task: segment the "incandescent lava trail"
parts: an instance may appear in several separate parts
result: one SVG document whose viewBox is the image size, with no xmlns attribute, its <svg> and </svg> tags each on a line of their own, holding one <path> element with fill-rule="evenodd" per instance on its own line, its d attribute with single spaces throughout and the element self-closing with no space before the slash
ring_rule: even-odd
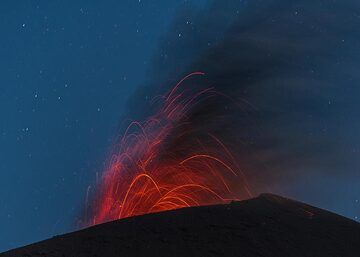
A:
<svg viewBox="0 0 360 257">
<path fill-rule="evenodd" d="M 221 97 L 213 88 L 194 90 L 187 83 L 195 77 L 205 76 L 203 72 L 194 72 L 181 79 L 166 95 L 156 97 L 153 102 L 159 106 L 155 114 L 143 122 L 133 121 L 127 128 L 104 173 L 91 204 L 91 217 L 87 219 L 87 225 L 93 225 L 113 220 L 155 212 L 193 206 L 217 204 L 249 197 L 251 194 L 243 175 L 230 151 L 221 140 L 211 133 L 201 137 L 191 130 L 191 122 L 186 118 L 193 107 L 212 98 Z M 176 150 L 172 151 L 168 145 L 177 140 L 181 140 L 185 135 L 188 141 L 191 137 L 191 144 L 183 151 Z M 240 181 L 243 188 L 242 193 L 234 185 L 238 186 Z"/>
</svg>

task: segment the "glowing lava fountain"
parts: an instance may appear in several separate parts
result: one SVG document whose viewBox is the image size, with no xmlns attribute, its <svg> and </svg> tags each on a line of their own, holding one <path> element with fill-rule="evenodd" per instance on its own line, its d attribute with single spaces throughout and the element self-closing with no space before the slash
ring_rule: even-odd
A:
<svg viewBox="0 0 360 257">
<path fill-rule="evenodd" d="M 87 219 L 88 226 L 122 218 L 150 213 L 186 207 L 224 203 L 233 200 L 249 197 L 251 193 L 246 185 L 246 181 L 229 149 L 226 148 L 225 144 L 212 134 L 205 134 L 209 138 L 204 142 L 181 126 L 189 127 L 190 123 L 186 116 L 194 106 L 210 98 L 218 95 L 213 88 L 198 90 L 194 94 L 193 89 L 185 88 L 185 83 L 195 77 L 204 76 L 203 72 L 194 72 L 185 77 L 165 95 L 157 98 L 160 105 L 155 115 L 143 122 L 131 122 L 120 141 L 116 150 L 108 164 L 91 203 L 91 218 Z M 176 139 L 181 141 L 184 136 L 192 142 L 187 149 L 180 154 L 172 151 L 171 142 Z M 247 195 L 234 190 L 239 186 L 239 178 L 241 178 L 241 186 Z"/>
</svg>

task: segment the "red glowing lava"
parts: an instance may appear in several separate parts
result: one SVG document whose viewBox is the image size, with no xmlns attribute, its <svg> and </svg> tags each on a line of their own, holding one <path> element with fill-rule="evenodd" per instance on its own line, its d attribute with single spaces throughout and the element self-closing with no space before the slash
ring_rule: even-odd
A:
<svg viewBox="0 0 360 257">
<path fill-rule="evenodd" d="M 161 97 L 161 106 L 155 114 L 144 122 L 133 121 L 128 127 L 119 143 L 118 150 L 114 153 L 100 182 L 91 207 L 91 217 L 88 226 L 132 216 L 186 207 L 224 203 L 233 200 L 249 197 L 251 194 L 230 150 L 226 148 L 225 144 L 212 134 L 206 135 L 210 139 L 205 142 L 200 141 L 196 136 L 186 135 L 194 142 L 181 154 L 175 153 L 166 146 L 170 139 L 179 138 L 188 132 L 181 130 L 181 125 L 188 123 L 187 115 L 195 105 L 217 94 L 212 88 L 189 93 L 184 84 L 195 76 L 204 76 L 203 72 L 194 72 L 185 77 L 166 95 Z M 241 176 L 243 190 L 248 195 L 241 195 L 236 188 L 240 186 L 237 182 Z"/>
</svg>

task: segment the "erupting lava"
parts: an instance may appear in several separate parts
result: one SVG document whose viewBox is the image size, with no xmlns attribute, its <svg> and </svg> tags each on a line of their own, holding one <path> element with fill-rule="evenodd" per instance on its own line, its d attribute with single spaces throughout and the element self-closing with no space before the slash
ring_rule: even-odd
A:
<svg viewBox="0 0 360 257">
<path fill-rule="evenodd" d="M 182 130 L 181 126 L 189 123 L 186 116 L 196 104 L 216 95 L 213 87 L 193 93 L 187 90 L 183 84 L 194 76 L 203 76 L 203 72 L 194 72 L 185 77 L 166 95 L 160 97 L 161 105 L 157 113 L 144 122 L 132 122 L 128 127 L 109 163 L 107 168 L 102 177 L 95 196 L 91 205 L 91 218 L 87 222 L 92 225 L 127 217 L 168 210 L 186 207 L 224 203 L 229 201 L 247 197 L 251 194 L 247 187 L 246 182 L 231 153 L 220 140 L 211 134 L 205 135 L 210 139 L 205 142 L 199 140 L 196 136 L 190 135 L 192 145 L 180 154 L 173 152 L 168 142 L 175 138 L 180 139 L 188 132 Z M 239 178 L 241 178 L 243 188 L 247 195 L 241 195 L 234 186 L 239 187 Z"/>
</svg>

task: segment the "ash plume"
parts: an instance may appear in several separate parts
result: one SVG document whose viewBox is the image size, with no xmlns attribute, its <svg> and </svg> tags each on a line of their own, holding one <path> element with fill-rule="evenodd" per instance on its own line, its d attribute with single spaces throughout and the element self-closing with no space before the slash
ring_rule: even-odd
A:
<svg viewBox="0 0 360 257">
<path fill-rule="evenodd" d="M 357 118 L 360 108 L 357 97 L 359 93 L 360 43 L 360 3 L 356 1 L 265 0 L 231 1 L 212 1 L 206 6 L 198 9 L 187 3 L 180 9 L 167 34 L 163 37 L 151 64 L 146 80 L 129 101 L 127 117 L 141 119 L 150 115 L 154 107 L 152 99 L 158 95 L 166 93 L 183 76 L 194 71 L 203 71 L 207 76 L 186 83 L 187 89 L 213 87 L 219 96 L 197 104 L 187 116 L 187 127 L 191 132 L 179 137 L 181 127 L 173 131 L 159 158 L 167 158 L 167 149 L 186 156 L 186 149 L 198 138 L 216 135 L 231 149 L 248 180 L 253 192 L 271 191 L 297 197 L 332 209 L 333 201 L 351 196 L 346 187 L 359 185 L 358 158 L 360 122 Z M 334 181 L 338 182 L 338 187 L 334 188 Z"/>
</svg>

